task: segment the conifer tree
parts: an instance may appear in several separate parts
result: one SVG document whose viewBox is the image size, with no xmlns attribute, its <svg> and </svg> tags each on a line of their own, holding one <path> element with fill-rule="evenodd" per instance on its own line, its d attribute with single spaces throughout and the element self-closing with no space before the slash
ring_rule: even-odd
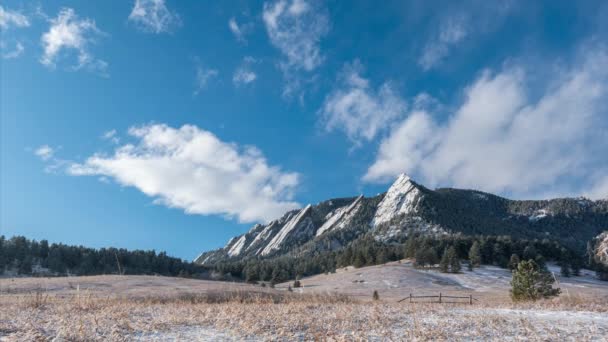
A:
<svg viewBox="0 0 608 342">
<path fill-rule="evenodd" d="M 474 241 L 469 251 L 469 269 L 471 270 L 475 267 L 479 267 L 481 264 L 481 257 L 480 246 L 478 242 Z"/>
<path fill-rule="evenodd" d="M 519 263 L 513 273 L 511 284 L 513 288 L 510 290 L 511 298 L 515 301 L 533 301 L 544 298 L 547 298 L 560 295 L 561 290 L 558 288 L 553 288 L 552 286 L 555 281 L 551 274 L 537 265 L 535 261 L 531 260 L 526 260 Z"/>
<path fill-rule="evenodd" d="M 510 258 L 509 265 L 509 269 L 512 271 L 516 269 L 518 264 L 519 264 L 520 260 L 518 255 L 516 254 L 512 254 Z"/>
<path fill-rule="evenodd" d="M 439 266 L 440 271 L 444 273 L 445 273 L 449 272 L 450 262 L 448 250 L 448 248 L 446 248 L 443 253 Z"/>
<path fill-rule="evenodd" d="M 456 250 L 452 245 L 448 250 L 448 257 L 450 265 L 450 272 L 453 273 L 459 273 L 461 270 L 461 265 L 460 260 L 458 257 Z"/>
</svg>

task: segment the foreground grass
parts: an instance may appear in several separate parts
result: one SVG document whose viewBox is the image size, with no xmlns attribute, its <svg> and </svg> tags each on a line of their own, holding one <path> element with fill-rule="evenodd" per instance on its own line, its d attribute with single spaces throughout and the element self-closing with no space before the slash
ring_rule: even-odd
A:
<svg viewBox="0 0 608 342">
<path fill-rule="evenodd" d="M 165 340 L 170 336 L 183 340 L 196 338 L 207 330 L 224 333 L 236 340 L 365 340 L 519 340 L 601 340 L 608 336 L 608 302 L 604 299 L 593 300 L 569 297 L 528 304 L 513 304 L 502 302 L 468 305 L 417 304 L 386 302 L 354 302 L 343 296 L 322 296 L 274 293 L 234 292 L 218 292 L 201 295 L 184 293 L 173 296 L 138 298 L 101 297 L 77 291 L 72 295 L 53 296 L 38 291 L 30 294 L 0 296 L 0 340 L 33 341 L 60 340 L 87 341 Z M 181 336 L 180 331 L 190 332 Z M 208 335 L 207 340 L 216 340 Z"/>
</svg>

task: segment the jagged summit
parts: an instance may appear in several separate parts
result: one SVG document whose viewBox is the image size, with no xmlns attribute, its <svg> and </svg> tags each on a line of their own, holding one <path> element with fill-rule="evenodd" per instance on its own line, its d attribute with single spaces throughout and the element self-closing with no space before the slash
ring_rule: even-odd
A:
<svg viewBox="0 0 608 342">
<path fill-rule="evenodd" d="M 398 176 L 397 180 L 393 183 L 378 206 L 377 210 L 372 223 L 372 226 L 376 227 L 378 225 L 388 221 L 397 215 L 415 213 L 419 202 L 423 194 L 418 186 L 407 174 L 403 173 Z"/>
<path fill-rule="evenodd" d="M 380 242 L 403 241 L 410 233 L 432 235 L 458 234 L 507 235 L 520 238 L 555 239 L 575 249 L 585 249 L 587 242 L 608 227 L 608 201 L 594 201 L 578 198 L 572 198 L 532 201 L 515 201 L 480 191 L 446 188 L 431 190 L 417 183 L 403 172 L 396 179 L 386 192 L 373 197 L 360 196 L 345 198 L 335 198 L 287 212 L 280 218 L 265 224 L 256 224 L 243 235 L 230 239 L 224 248 L 202 254 L 194 261 L 203 264 L 247 258 L 268 258 L 288 254 L 303 256 L 322 250 L 338 250 L 363 237 L 370 236 Z"/>
</svg>

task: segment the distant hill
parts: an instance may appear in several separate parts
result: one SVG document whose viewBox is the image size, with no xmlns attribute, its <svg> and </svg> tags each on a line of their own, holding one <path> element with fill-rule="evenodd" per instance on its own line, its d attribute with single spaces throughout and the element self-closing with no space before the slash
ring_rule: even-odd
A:
<svg viewBox="0 0 608 342">
<path fill-rule="evenodd" d="M 545 239 L 554 240 L 583 256 L 589 241 L 608 228 L 608 200 L 593 201 L 585 198 L 564 198 L 545 200 L 511 200 L 481 191 L 446 188 L 431 190 L 415 182 L 403 173 L 385 193 L 372 197 L 363 196 L 333 199 L 288 212 L 281 217 L 266 224 L 256 224 L 245 234 L 232 238 L 223 248 L 203 253 L 194 261 L 198 264 L 211 265 L 219 262 L 268 259 L 283 256 L 305 256 L 324 251 L 339 251 L 363 238 L 371 238 L 380 243 L 387 244 L 404 241 L 407 236 L 413 234 L 437 237 L 457 235 L 472 236 L 507 236 L 517 239 Z"/>
</svg>

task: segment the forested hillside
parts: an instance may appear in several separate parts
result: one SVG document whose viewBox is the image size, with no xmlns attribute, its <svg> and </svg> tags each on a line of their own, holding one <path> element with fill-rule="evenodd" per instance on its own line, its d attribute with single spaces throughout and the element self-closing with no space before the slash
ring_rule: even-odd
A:
<svg viewBox="0 0 608 342">
<path fill-rule="evenodd" d="M 4 236 L 0 236 L 0 275 L 29 275 L 50 276 L 75 275 L 126 274 L 155 274 L 169 276 L 195 276 L 204 273 L 204 267 L 169 256 L 164 252 L 146 251 L 141 250 L 129 251 L 125 249 L 109 248 L 94 249 L 81 246 L 72 246 L 61 244 L 49 244 L 47 240 L 35 241 L 18 235 L 7 240 Z"/>
</svg>

